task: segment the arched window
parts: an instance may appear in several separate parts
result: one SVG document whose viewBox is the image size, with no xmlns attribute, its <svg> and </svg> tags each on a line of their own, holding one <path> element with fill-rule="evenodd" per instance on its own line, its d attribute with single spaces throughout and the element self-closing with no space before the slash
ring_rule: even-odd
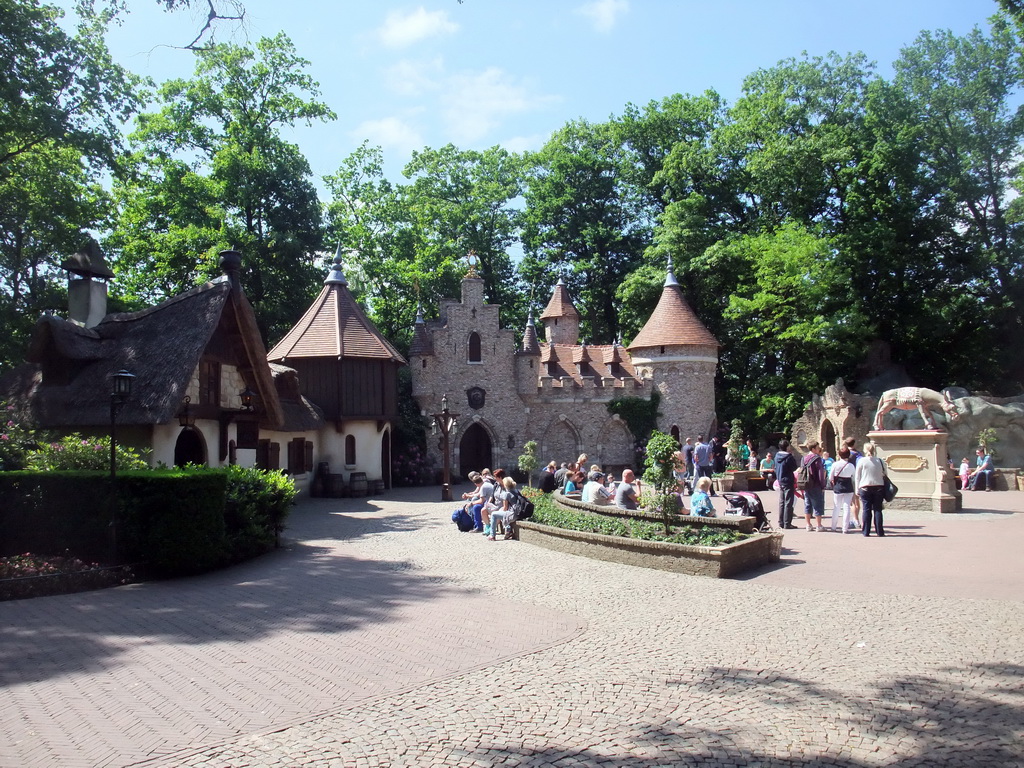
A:
<svg viewBox="0 0 1024 768">
<path fill-rule="evenodd" d="M 482 361 L 481 344 L 481 340 L 479 334 L 474 331 L 469 335 L 468 350 L 468 361 L 473 363 Z"/>
<path fill-rule="evenodd" d="M 672 425 L 670 432 L 672 437 L 676 442 L 677 444 L 681 444 L 680 435 L 680 428 L 676 425 Z"/>
<path fill-rule="evenodd" d="M 345 462 L 346 466 L 356 466 L 356 441 L 354 435 L 348 435 L 345 439 Z"/>
</svg>

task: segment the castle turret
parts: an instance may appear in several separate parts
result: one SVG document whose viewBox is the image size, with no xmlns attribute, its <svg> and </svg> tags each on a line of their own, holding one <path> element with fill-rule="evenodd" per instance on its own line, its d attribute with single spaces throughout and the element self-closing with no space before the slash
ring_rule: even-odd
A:
<svg viewBox="0 0 1024 768">
<path fill-rule="evenodd" d="M 551 299 L 541 316 L 545 326 L 545 334 L 547 342 L 558 344 L 577 345 L 579 338 L 579 326 L 580 316 L 571 300 L 563 279 L 560 278 L 553 291 Z"/>
<path fill-rule="evenodd" d="M 540 369 L 540 359 L 541 353 L 531 308 L 528 317 L 526 327 L 523 336 L 522 348 L 516 353 L 516 370 L 517 388 L 520 395 L 524 397 L 535 397 Z"/>
<path fill-rule="evenodd" d="M 719 343 L 698 318 L 684 298 L 669 261 L 667 275 L 659 302 L 647 322 L 628 347 L 636 373 L 652 380 L 662 397 L 659 429 L 670 433 L 675 426 L 681 438 L 707 432 L 715 420 L 714 379 L 717 367 Z"/>
</svg>

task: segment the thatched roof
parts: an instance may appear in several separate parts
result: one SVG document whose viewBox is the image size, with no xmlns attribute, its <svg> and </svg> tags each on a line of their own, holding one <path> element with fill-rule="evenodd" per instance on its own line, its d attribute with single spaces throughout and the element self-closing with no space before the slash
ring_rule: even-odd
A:
<svg viewBox="0 0 1024 768">
<path fill-rule="evenodd" d="M 271 363 L 270 368 L 284 416 L 280 430 L 287 432 L 302 432 L 318 430 L 326 424 L 322 409 L 301 395 L 297 370 L 288 367 Z"/>
<path fill-rule="evenodd" d="M 145 310 L 107 315 L 95 328 L 87 329 L 51 315 L 39 319 L 30 346 L 27 363 L 0 378 L 0 401 L 11 404 L 20 418 L 41 427 L 79 427 L 109 425 L 111 376 L 124 368 L 136 376 L 132 394 L 118 412 L 119 424 L 148 425 L 172 422 L 179 411 L 193 373 L 218 328 L 235 341 L 238 369 L 248 385 L 257 391 L 268 426 L 282 422 L 283 412 L 264 357 L 265 353 L 252 310 L 241 289 L 226 275 Z"/>
</svg>

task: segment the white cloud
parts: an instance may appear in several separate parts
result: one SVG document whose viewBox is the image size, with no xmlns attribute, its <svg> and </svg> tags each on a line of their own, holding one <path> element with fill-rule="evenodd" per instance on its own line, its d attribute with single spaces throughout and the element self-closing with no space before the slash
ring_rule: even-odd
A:
<svg viewBox="0 0 1024 768">
<path fill-rule="evenodd" d="M 446 11 L 429 12 L 421 6 L 411 12 L 393 11 L 388 14 L 383 25 L 377 31 L 377 35 L 383 44 L 390 48 L 403 48 L 425 39 L 454 33 L 460 27 L 449 19 Z"/>
<path fill-rule="evenodd" d="M 380 119 L 364 121 L 351 132 L 352 137 L 358 141 L 368 140 L 371 145 L 378 145 L 386 149 L 393 150 L 401 156 L 409 155 L 412 151 L 422 149 L 425 144 L 420 133 L 406 121 L 397 117 L 388 117 Z"/>
<path fill-rule="evenodd" d="M 387 85 L 393 92 L 406 96 L 412 96 L 435 90 L 440 86 L 440 81 L 444 74 L 444 62 L 441 56 L 428 60 L 401 60 L 387 69 L 384 73 L 384 78 Z"/>
<path fill-rule="evenodd" d="M 525 86 L 517 83 L 500 68 L 492 67 L 475 74 L 460 74 L 451 77 L 447 85 L 448 91 L 442 95 L 443 115 L 448 131 L 456 142 L 472 143 L 481 140 L 495 129 L 505 117 L 532 110 L 550 101 L 551 97 L 531 95 Z"/>
<path fill-rule="evenodd" d="M 597 32 L 606 33 L 611 31 L 621 16 L 629 11 L 629 0 L 593 0 L 577 8 L 575 13 L 588 17 Z"/>
</svg>

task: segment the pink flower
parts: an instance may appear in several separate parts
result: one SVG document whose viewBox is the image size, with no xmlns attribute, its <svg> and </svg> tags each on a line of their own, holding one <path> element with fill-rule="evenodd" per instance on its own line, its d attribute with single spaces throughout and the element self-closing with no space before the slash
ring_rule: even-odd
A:
<svg viewBox="0 0 1024 768">
<path fill-rule="evenodd" d="M 9 436 L 7 434 L 4 434 L 0 435 L 0 440 L 4 440 L 5 441 L 9 440 Z"/>
</svg>

